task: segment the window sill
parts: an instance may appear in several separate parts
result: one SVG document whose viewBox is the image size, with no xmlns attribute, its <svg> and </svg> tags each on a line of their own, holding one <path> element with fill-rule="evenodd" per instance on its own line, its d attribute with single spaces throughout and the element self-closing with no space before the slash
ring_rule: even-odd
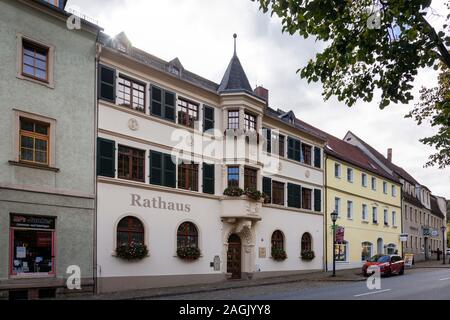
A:
<svg viewBox="0 0 450 320">
<path fill-rule="evenodd" d="M 10 159 L 9 164 L 15 166 L 31 168 L 49 171 L 58 172 L 61 170 L 58 168 L 42 165 L 35 164 L 31 163 L 20 162 L 16 161 L 11 161 Z"/>
<path fill-rule="evenodd" d="M 54 84 L 48 81 L 43 80 L 39 80 L 19 73 L 18 75 L 17 73 L 17 78 L 21 80 L 29 81 L 33 83 L 41 85 L 50 89 L 54 89 Z"/>
<path fill-rule="evenodd" d="M 373 222 L 373 225 L 380 225 L 376 222 Z"/>
<path fill-rule="evenodd" d="M 361 223 L 365 224 L 369 224 L 369 222 L 367 221 L 363 221 L 365 220 L 361 221 Z"/>
</svg>

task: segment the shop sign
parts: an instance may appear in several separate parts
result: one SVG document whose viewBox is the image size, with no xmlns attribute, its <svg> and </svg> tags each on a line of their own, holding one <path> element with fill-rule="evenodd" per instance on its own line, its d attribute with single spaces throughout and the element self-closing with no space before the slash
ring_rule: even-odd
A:
<svg viewBox="0 0 450 320">
<path fill-rule="evenodd" d="M 55 229 L 55 218 L 50 217 L 36 216 L 25 215 L 15 214 L 11 214 L 10 226 L 16 228 L 25 228 L 42 229 L 46 229 L 51 230 Z"/>
<path fill-rule="evenodd" d="M 403 242 L 407 242 L 408 240 L 408 234 L 404 233 L 406 234 L 401 234 L 400 237 L 400 241 Z"/>
<path fill-rule="evenodd" d="M 259 247 L 259 258 L 266 258 L 266 247 Z"/>
<path fill-rule="evenodd" d="M 406 267 L 412 267 L 414 256 L 414 254 L 412 254 L 406 253 L 404 259 L 404 263 Z"/>
<path fill-rule="evenodd" d="M 345 228 L 341 226 L 337 226 L 336 229 L 336 242 L 339 243 L 343 243 L 344 241 Z"/>
</svg>

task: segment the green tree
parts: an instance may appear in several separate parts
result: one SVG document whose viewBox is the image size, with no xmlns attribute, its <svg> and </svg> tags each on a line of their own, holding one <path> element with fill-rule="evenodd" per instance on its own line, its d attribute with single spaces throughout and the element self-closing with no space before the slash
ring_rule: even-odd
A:
<svg viewBox="0 0 450 320">
<path fill-rule="evenodd" d="M 324 49 L 297 72 L 309 82 L 322 81 L 324 100 L 334 96 L 352 107 L 359 99 L 368 102 L 373 101 L 374 93 L 380 93 L 379 106 L 382 110 L 392 102 L 407 104 L 414 98 L 412 92 L 414 80 L 420 68 L 431 67 L 438 69 L 440 65 L 450 69 L 450 55 L 448 49 L 450 42 L 450 27 L 445 23 L 440 30 L 433 28 L 427 19 L 427 14 L 435 14 L 431 7 L 431 0 L 251 0 L 259 2 L 261 10 L 279 16 L 282 20 L 282 30 L 291 34 L 298 34 L 305 38 L 312 36 L 324 43 Z M 433 100 L 423 95 L 421 103 L 407 116 L 414 117 L 420 125 L 425 119 L 430 119 L 431 124 L 439 127 L 439 133 L 432 137 L 421 139 L 423 143 L 433 146 L 439 151 L 431 157 L 427 165 L 438 165 L 442 168 L 450 164 L 449 133 L 450 118 L 448 100 Z M 445 18 L 446 22 L 450 20 L 450 13 Z M 450 2 L 445 4 L 450 10 Z M 448 95 L 441 96 L 448 99 Z"/>
</svg>

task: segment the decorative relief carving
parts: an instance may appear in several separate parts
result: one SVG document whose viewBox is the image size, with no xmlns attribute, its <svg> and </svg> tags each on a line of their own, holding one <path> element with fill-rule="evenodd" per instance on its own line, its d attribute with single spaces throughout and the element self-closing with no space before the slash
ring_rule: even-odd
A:
<svg viewBox="0 0 450 320">
<path fill-rule="evenodd" d="M 134 118 L 130 118 L 128 122 L 128 126 L 130 130 L 135 131 L 139 130 L 139 124 L 137 120 Z"/>
</svg>

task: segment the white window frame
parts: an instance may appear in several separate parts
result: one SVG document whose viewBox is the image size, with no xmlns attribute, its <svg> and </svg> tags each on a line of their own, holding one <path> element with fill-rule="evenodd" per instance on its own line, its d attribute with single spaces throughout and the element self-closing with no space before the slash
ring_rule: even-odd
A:
<svg viewBox="0 0 450 320">
<path fill-rule="evenodd" d="M 340 217 L 340 213 L 341 209 L 340 211 L 341 203 L 341 199 L 339 197 L 335 197 L 335 209 L 338 215 L 338 217 Z"/>
<path fill-rule="evenodd" d="M 389 193 L 388 192 L 387 182 L 385 181 L 383 181 L 383 193 L 385 194 Z"/>
<path fill-rule="evenodd" d="M 371 180 L 371 186 L 372 190 L 376 191 L 377 190 L 376 185 L 377 187 L 377 181 L 375 177 L 372 177 Z"/>
<path fill-rule="evenodd" d="M 347 168 L 347 181 L 351 183 L 355 182 L 354 181 L 353 169 L 351 168 Z"/>
<path fill-rule="evenodd" d="M 361 178 L 361 183 L 363 187 L 367 187 L 368 186 L 368 182 L 367 175 L 368 174 L 362 173 Z"/>
<path fill-rule="evenodd" d="M 396 211 L 392 211 L 392 224 L 395 228 L 397 226 L 396 215 Z"/>
<path fill-rule="evenodd" d="M 374 206 L 372 208 L 372 223 L 377 223 L 378 225 L 378 208 Z"/>
<path fill-rule="evenodd" d="M 389 217 L 388 213 L 389 213 L 388 209 L 384 209 L 383 212 L 383 224 L 386 226 L 390 225 L 389 224 Z"/>
<path fill-rule="evenodd" d="M 362 204 L 362 220 L 364 221 L 368 221 L 368 206 L 366 204 Z"/>
<path fill-rule="evenodd" d="M 353 218 L 353 201 L 349 200 L 347 202 L 347 219 L 352 220 Z"/>
<path fill-rule="evenodd" d="M 334 172 L 335 177 L 337 178 L 341 178 L 341 164 L 337 163 L 335 163 Z M 337 173 L 336 171 L 337 168 Z"/>
</svg>

